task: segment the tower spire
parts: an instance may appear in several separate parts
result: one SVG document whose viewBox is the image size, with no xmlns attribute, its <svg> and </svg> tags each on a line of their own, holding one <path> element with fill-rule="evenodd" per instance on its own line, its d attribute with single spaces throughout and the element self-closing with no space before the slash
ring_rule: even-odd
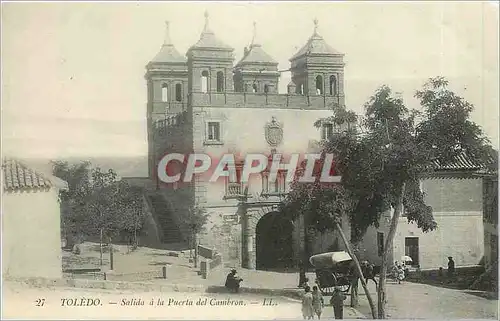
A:
<svg viewBox="0 0 500 321">
<path fill-rule="evenodd" d="M 256 44 L 256 38 L 257 32 L 256 27 L 256 23 L 254 20 L 253 25 L 253 32 L 251 44 L 250 46 L 254 46 L 252 45 Z"/>
<path fill-rule="evenodd" d="M 318 24 L 319 22 L 317 18 L 315 18 L 313 22 L 314 22 L 314 35 L 317 35 L 318 33 Z"/>
<path fill-rule="evenodd" d="M 205 20 L 204 30 L 203 31 L 205 32 L 209 32 L 209 14 L 207 10 L 206 10 L 204 14 Z"/>
<path fill-rule="evenodd" d="M 165 21 L 165 32 L 164 41 L 163 45 L 172 45 L 171 39 L 170 36 L 170 29 L 169 27 L 170 23 L 167 19 L 167 21 Z"/>
</svg>

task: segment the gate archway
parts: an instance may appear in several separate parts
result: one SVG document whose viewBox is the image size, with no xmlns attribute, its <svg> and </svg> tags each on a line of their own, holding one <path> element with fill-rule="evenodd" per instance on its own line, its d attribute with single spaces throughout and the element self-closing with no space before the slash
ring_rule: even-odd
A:
<svg viewBox="0 0 500 321">
<path fill-rule="evenodd" d="M 280 269 L 290 267 L 293 265 L 293 240 L 292 236 L 293 230 L 293 223 L 288 219 L 284 217 L 281 213 L 275 212 L 270 212 L 261 217 L 256 226 L 256 269 L 261 270 Z"/>
</svg>

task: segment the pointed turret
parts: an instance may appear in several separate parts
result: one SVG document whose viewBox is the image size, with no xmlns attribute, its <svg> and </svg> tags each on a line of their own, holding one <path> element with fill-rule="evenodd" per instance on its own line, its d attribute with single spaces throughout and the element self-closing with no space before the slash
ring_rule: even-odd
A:
<svg viewBox="0 0 500 321">
<path fill-rule="evenodd" d="M 209 17 L 208 12 L 205 12 L 205 23 L 204 28 L 197 43 L 190 47 L 187 53 L 188 61 L 188 67 L 190 75 L 189 90 L 191 92 L 200 93 L 217 92 L 221 93 L 229 91 L 233 91 L 233 83 L 232 70 L 234 59 L 233 53 L 234 49 L 219 40 L 209 26 Z"/>
<path fill-rule="evenodd" d="M 188 70 L 186 58 L 179 53 L 171 41 L 170 32 L 170 23 L 166 20 L 165 25 L 164 38 L 162 46 L 160 50 L 152 60 L 146 66 L 147 71 L 145 76 L 148 86 L 148 101 L 149 107 L 155 119 L 164 119 L 166 114 L 175 114 L 183 110 L 187 101 Z"/>
<path fill-rule="evenodd" d="M 156 56 L 152 59 L 150 63 L 171 64 L 179 64 L 179 63 L 183 64 L 186 62 L 186 58 L 179 53 L 176 49 L 171 41 L 170 34 L 170 25 L 169 21 L 165 21 L 165 29 L 164 42 L 160 50 Z"/>
<path fill-rule="evenodd" d="M 268 54 L 263 50 L 261 44 L 257 40 L 257 35 L 256 24 L 254 21 L 254 30 L 252 40 L 250 45 L 246 51 L 242 59 L 237 63 L 236 67 L 244 66 L 250 64 L 276 65 L 277 67 L 278 63 Z"/>
<path fill-rule="evenodd" d="M 290 59 L 291 65 L 292 80 L 295 85 L 296 94 L 300 94 L 312 96 L 316 95 L 325 96 L 333 96 L 334 103 L 344 105 L 344 89 L 343 85 L 344 69 L 343 54 L 331 47 L 323 38 L 318 31 L 319 24 L 317 19 L 314 19 L 314 30 L 312 35 L 301 49 Z"/>
<path fill-rule="evenodd" d="M 278 62 L 274 60 L 271 56 L 264 51 L 257 39 L 257 31 L 256 24 L 254 21 L 254 29 L 251 44 L 245 48 L 243 58 L 235 65 L 235 86 L 238 91 L 256 92 L 277 93 L 278 87 L 278 80 L 280 75 L 278 71 Z"/>
<path fill-rule="evenodd" d="M 210 29 L 209 24 L 209 15 L 206 11 L 204 15 L 205 17 L 205 23 L 204 28 L 197 43 L 193 45 L 190 49 L 216 49 L 229 50 L 233 51 L 233 48 L 232 48 L 221 41 L 215 36 L 214 32 Z"/>
<path fill-rule="evenodd" d="M 339 52 L 326 43 L 322 36 L 318 32 L 318 19 L 314 19 L 314 30 L 313 35 L 309 38 L 307 42 L 290 60 L 291 61 L 298 59 L 304 56 L 315 56 L 319 55 L 326 56 L 343 56 L 343 54 Z"/>
</svg>

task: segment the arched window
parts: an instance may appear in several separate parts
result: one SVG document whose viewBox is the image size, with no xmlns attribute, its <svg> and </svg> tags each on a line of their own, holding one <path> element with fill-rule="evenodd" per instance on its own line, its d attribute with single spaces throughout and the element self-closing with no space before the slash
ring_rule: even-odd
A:
<svg viewBox="0 0 500 321">
<path fill-rule="evenodd" d="M 316 92 L 318 95 L 322 95 L 323 93 L 323 81 L 322 76 L 318 75 L 316 78 Z"/>
<path fill-rule="evenodd" d="M 331 75 L 330 78 L 330 95 L 337 95 L 337 80 L 335 76 L 333 75 Z"/>
<path fill-rule="evenodd" d="M 217 92 L 223 92 L 224 90 L 224 75 L 222 71 L 218 71 L 216 75 L 217 75 Z"/>
<path fill-rule="evenodd" d="M 175 88 L 176 94 L 176 101 L 181 102 L 182 100 L 182 85 L 180 84 L 176 84 Z"/>
<path fill-rule="evenodd" d="M 269 93 L 269 86 L 270 85 L 266 84 L 264 86 L 264 91 L 265 93 Z"/>
<path fill-rule="evenodd" d="M 207 71 L 203 71 L 201 77 L 201 92 L 203 93 L 207 93 L 208 91 L 208 85 L 209 75 Z"/>
<path fill-rule="evenodd" d="M 162 96 L 162 102 L 167 102 L 168 100 L 168 84 L 164 83 L 162 86 L 162 92 L 161 90 Z"/>
<path fill-rule="evenodd" d="M 257 93 L 257 84 L 254 83 L 252 86 L 252 91 L 253 93 Z"/>
</svg>

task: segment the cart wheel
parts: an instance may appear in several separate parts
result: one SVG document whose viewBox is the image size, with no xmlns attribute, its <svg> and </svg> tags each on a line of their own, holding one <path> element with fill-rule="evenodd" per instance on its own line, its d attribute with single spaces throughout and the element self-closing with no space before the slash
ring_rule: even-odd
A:
<svg viewBox="0 0 500 321">
<path fill-rule="evenodd" d="M 347 285 L 340 285 L 339 287 L 341 292 L 346 293 L 348 293 L 350 289 L 351 285 L 349 284 Z"/>
<path fill-rule="evenodd" d="M 320 287 L 320 292 L 325 296 L 329 296 L 333 294 L 334 287 Z"/>
</svg>

